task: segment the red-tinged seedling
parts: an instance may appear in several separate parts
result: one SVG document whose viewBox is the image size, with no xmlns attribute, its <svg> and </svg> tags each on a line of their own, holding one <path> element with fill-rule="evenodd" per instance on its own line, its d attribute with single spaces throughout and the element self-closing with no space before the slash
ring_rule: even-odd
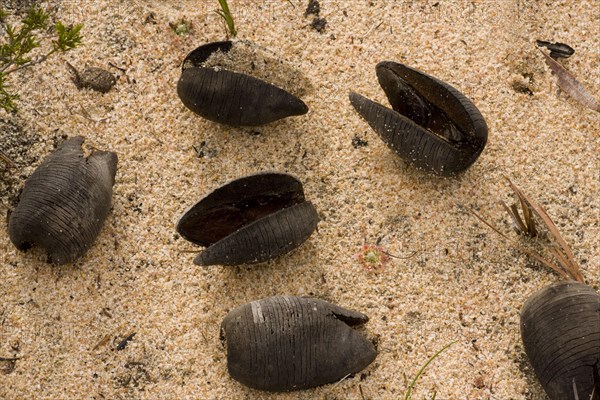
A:
<svg viewBox="0 0 600 400">
<path fill-rule="evenodd" d="M 383 247 L 374 245 L 365 244 L 362 247 L 361 251 L 358 255 L 358 259 L 362 266 L 364 268 L 369 271 L 374 271 L 383 269 L 390 259 L 389 254 L 385 251 Z"/>
</svg>

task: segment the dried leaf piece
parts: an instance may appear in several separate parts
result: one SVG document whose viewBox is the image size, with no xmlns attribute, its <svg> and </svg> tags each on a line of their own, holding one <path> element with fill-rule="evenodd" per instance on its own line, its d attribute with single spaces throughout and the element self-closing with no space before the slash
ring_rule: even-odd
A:
<svg viewBox="0 0 600 400">
<path fill-rule="evenodd" d="M 314 15 L 314 16 L 318 17 L 320 13 L 320 4 L 318 0 L 310 0 L 304 13 L 305 18 L 306 17 L 310 15 Z"/>
<path fill-rule="evenodd" d="M 559 87 L 581 104 L 597 112 L 600 112 L 600 104 L 584 86 L 569 72 L 560 64 L 547 54 L 540 50 L 540 52 L 544 55 L 546 62 L 557 77 Z"/>
</svg>

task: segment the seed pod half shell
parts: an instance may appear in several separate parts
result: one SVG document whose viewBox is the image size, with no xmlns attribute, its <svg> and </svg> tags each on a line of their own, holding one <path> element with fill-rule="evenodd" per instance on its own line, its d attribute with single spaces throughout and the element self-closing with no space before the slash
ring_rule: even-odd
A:
<svg viewBox="0 0 600 400">
<path fill-rule="evenodd" d="M 117 156 L 114 152 L 96 151 L 86 158 L 83 153 L 81 146 L 84 141 L 83 137 L 74 137 L 65 141 L 51 154 L 43 162 L 26 181 L 18 205 L 10 216 L 8 230 L 11 241 L 20 250 L 26 250 L 35 245 L 43 247 L 48 254 L 50 262 L 57 264 L 63 264 L 75 261 L 85 253 L 93 244 L 107 216 L 111 206 L 111 200 L 117 165 Z"/>
<path fill-rule="evenodd" d="M 590 286 L 574 281 L 561 281 L 548 286 L 533 294 L 526 302 L 521 312 L 521 335 L 526 353 L 538 379 L 551 400 L 575 400 L 573 381 L 576 386 L 579 399 L 589 399 L 594 386 L 594 365 L 596 375 L 600 364 L 600 296 Z"/>
<path fill-rule="evenodd" d="M 364 314 L 346 309 L 319 299 L 287 296 L 277 296 L 251 302 L 236 308 L 228 314 L 221 324 L 221 334 L 226 343 L 227 349 L 228 371 L 234 379 L 250 387 L 263 390 L 280 392 L 305 389 L 337 381 L 350 374 L 358 372 L 367 367 L 376 357 L 376 352 L 372 344 L 350 327 L 368 322 L 368 317 Z"/>
<path fill-rule="evenodd" d="M 256 77 L 217 66 L 207 66 L 207 62 L 212 55 L 228 53 L 236 43 L 231 41 L 209 43 L 199 47 L 189 53 L 183 63 L 182 72 L 177 88 L 178 95 L 186 107 L 208 120 L 233 126 L 257 126 L 267 124 L 286 117 L 304 114 L 308 112 L 308 108 L 304 102 L 292 94 L 281 88 Z"/>
<path fill-rule="evenodd" d="M 301 182 L 293 176 L 280 173 L 260 173 L 235 180 L 215 190 L 185 212 L 178 222 L 176 230 L 187 240 L 208 248 L 193 260 L 196 265 L 234 265 L 260 263 L 286 253 L 302 244 L 316 228 L 319 216 L 311 202 L 305 200 Z"/>
<path fill-rule="evenodd" d="M 466 169 L 478 158 L 487 141 L 487 126 L 481 113 L 469 99 L 452 86 L 433 77 L 405 65 L 389 61 L 378 63 L 376 70 L 379 82 L 386 94 L 393 109 L 389 109 L 354 92 L 350 92 L 350 101 L 356 110 L 380 136 L 387 145 L 405 160 L 422 169 L 436 172 L 441 175 L 454 175 Z"/>
</svg>

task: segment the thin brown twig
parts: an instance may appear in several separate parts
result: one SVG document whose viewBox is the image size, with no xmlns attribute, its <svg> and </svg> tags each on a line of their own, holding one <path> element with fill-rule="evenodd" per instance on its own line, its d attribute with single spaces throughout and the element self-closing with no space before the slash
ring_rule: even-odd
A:
<svg viewBox="0 0 600 400">
<path fill-rule="evenodd" d="M 21 359 L 23 357 L 0 357 L 0 361 L 16 361 Z"/>
<path fill-rule="evenodd" d="M 5 75 L 8 75 L 17 71 L 36 65 L 41 63 L 48 59 L 48 58 L 58 50 L 54 49 L 49 52 L 35 59 L 27 62 L 23 64 L 12 68 L 13 69 L 6 69 L 15 64 L 12 61 L 3 68 L 1 72 Z"/>
<path fill-rule="evenodd" d="M 13 160 L 7 155 L 2 151 L 0 149 L 0 159 L 4 161 L 9 167 L 15 167 L 15 164 Z"/>
<path fill-rule="evenodd" d="M 411 255 L 404 257 L 394 255 L 386 251 L 382 251 L 382 253 L 392 258 L 399 259 L 409 259 L 413 257 L 419 253 L 419 251 L 414 251 Z"/>
<path fill-rule="evenodd" d="M 94 351 L 103 346 L 109 341 L 111 335 L 107 334 L 92 348 L 92 351 Z"/>
</svg>

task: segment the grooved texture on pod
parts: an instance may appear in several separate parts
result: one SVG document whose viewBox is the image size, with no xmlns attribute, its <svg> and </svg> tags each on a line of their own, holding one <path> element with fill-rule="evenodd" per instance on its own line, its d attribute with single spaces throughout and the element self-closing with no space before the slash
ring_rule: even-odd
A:
<svg viewBox="0 0 600 400">
<path fill-rule="evenodd" d="M 82 137 L 74 137 L 65 141 L 49 156 L 43 162 L 26 181 L 18 205 L 11 214 L 8 228 L 10 239 L 18 249 L 25 250 L 36 245 L 43 247 L 48 254 L 50 262 L 58 264 L 73 262 L 84 254 L 93 244 L 107 216 L 111 206 L 112 189 L 117 167 L 117 155 L 111 152 L 96 151 L 85 159 L 81 146 L 84 140 Z"/>
<path fill-rule="evenodd" d="M 302 244 L 316 228 L 318 221 L 318 214 L 312 203 L 305 199 L 301 182 L 291 175 L 277 173 L 261 173 L 237 179 L 213 191 L 185 212 L 178 222 L 176 229 L 185 239 L 208 248 L 193 261 L 199 265 L 228 265 L 249 264 L 263 262 L 288 252 Z"/>
<path fill-rule="evenodd" d="M 574 281 L 564 281 L 552 284 L 533 294 L 526 302 L 521 312 L 521 335 L 527 355 L 539 381 L 551 400 L 564 400 L 575 399 L 573 391 L 573 380 L 576 384 L 579 399 L 589 399 L 594 384 L 593 365 L 600 366 L 600 296 L 590 286 Z"/>
<path fill-rule="evenodd" d="M 207 67 L 203 65 L 211 55 L 216 52 L 228 53 L 233 45 L 231 41 L 210 43 L 199 47 L 190 53 L 184 61 L 182 73 L 177 86 L 178 95 L 186 107 L 201 116 L 212 121 L 233 126 L 257 126 L 267 124 L 286 117 L 308 113 L 308 108 L 304 102 L 284 89 L 250 75 L 233 71 L 220 67 Z"/>
<path fill-rule="evenodd" d="M 271 391 L 288 391 L 305 389 L 337 381 L 349 374 L 356 373 L 367 367 L 376 358 L 376 352 L 372 344 L 350 327 L 368 322 L 368 317 L 364 314 L 346 309 L 319 299 L 287 296 L 276 296 L 252 302 L 234 309 L 226 316 L 221 325 L 222 338 L 226 341 L 229 374 L 236 380 L 252 388 Z"/>
<path fill-rule="evenodd" d="M 480 155 L 487 141 L 487 126 L 482 115 L 472 102 L 451 85 L 402 64 L 391 62 L 380 62 L 376 68 L 378 79 L 390 102 L 392 110 L 353 92 L 350 93 L 350 101 L 356 110 L 389 147 L 405 160 L 422 169 L 436 172 L 441 175 L 454 175 L 468 168 Z"/>
<path fill-rule="evenodd" d="M 267 261 L 279 255 L 287 253 L 301 244 L 308 239 L 317 226 L 318 219 L 316 210 L 310 201 L 306 201 L 270 214 L 241 228 L 209 247 L 195 258 L 194 263 L 198 265 L 236 265 L 246 263 L 258 263 Z"/>
</svg>

